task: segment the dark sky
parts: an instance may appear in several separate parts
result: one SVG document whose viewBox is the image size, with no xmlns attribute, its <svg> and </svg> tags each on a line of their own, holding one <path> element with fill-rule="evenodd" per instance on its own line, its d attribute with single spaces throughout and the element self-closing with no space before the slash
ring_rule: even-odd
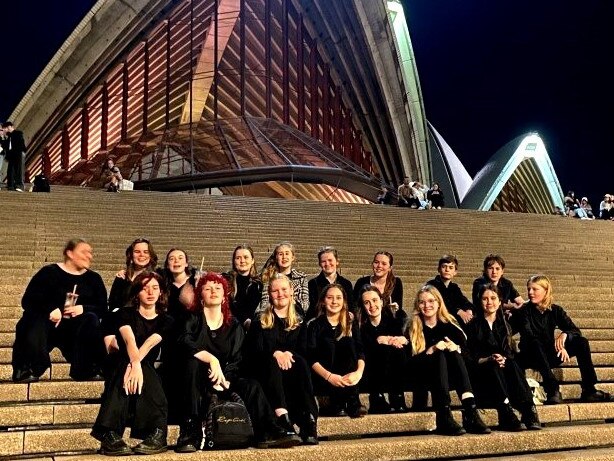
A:
<svg viewBox="0 0 614 461">
<path fill-rule="evenodd" d="M 611 143 L 614 133 L 614 73 L 611 69 L 614 58 L 614 0 L 403 0 L 420 77 L 427 117 L 444 137 L 473 176 L 496 150 L 515 137 L 530 131 L 539 132 L 552 159 L 564 192 L 574 188 L 577 196 L 588 195 L 596 208 L 603 192 L 614 192 L 612 179 Z M 70 33 L 94 4 L 95 0 L 64 0 L 60 2 L 7 2 L 3 7 L 2 33 L 10 45 L 3 47 L 4 62 L 0 67 L 0 120 L 6 120 L 24 94 Z"/>
</svg>

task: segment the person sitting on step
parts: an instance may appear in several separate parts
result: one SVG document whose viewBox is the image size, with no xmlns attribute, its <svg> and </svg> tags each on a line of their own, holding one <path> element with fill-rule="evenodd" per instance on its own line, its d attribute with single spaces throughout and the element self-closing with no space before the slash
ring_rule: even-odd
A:
<svg viewBox="0 0 614 461">
<path fill-rule="evenodd" d="M 318 315 L 308 323 L 307 340 L 307 357 L 311 365 L 314 389 L 317 396 L 328 397 L 329 405 L 319 413 L 333 416 L 342 416 L 347 415 L 353 418 L 363 417 L 367 412 L 359 398 L 359 383 L 363 375 L 365 364 L 365 358 L 359 329 L 354 315 L 350 312 L 345 291 L 340 284 L 330 284 L 322 290 L 318 304 Z"/>
<path fill-rule="evenodd" d="M 498 286 L 502 302 L 503 310 L 516 309 L 522 306 L 524 300 L 516 289 L 511 281 L 503 276 L 505 269 L 505 261 L 500 255 L 494 254 L 488 254 L 483 261 L 483 272 L 482 276 L 475 279 L 473 283 L 472 294 L 472 301 L 474 306 L 481 306 L 481 300 L 476 296 L 481 286 L 489 283 L 493 283 Z"/>
<path fill-rule="evenodd" d="M 514 316 L 515 324 L 520 333 L 520 353 L 519 360 L 524 367 L 535 369 L 541 374 L 547 397 L 546 404 L 557 404 L 562 402 L 559 384 L 552 371 L 552 367 L 557 367 L 576 356 L 580 372 L 582 392 L 579 400 L 587 402 L 613 401 L 610 393 L 595 389 L 597 378 L 591 355 L 590 344 L 563 308 L 553 302 L 553 291 L 551 281 L 544 275 L 534 275 L 527 280 L 528 300 L 519 311 L 520 316 Z M 561 333 L 554 334 L 557 328 Z"/>
<path fill-rule="evenodd" d="M 426 285 L 417 292 L 414 303 L 414 315 L 407 332 L 411 345 L 412 357 L 409 365 L 425 381 L 426 387 L 430 390 L 436 414 L 436 432 L 445 435 L 461 435 L 466 432 L 478 434 L 490 433 L 490 429 L 483 422 L 478 412 L 468 372 L 461 352 L 466 348 L 466 336 L 456 320 L 448 311 L 439 291 L 432 286 Z M 456 390 L 463 407 L 463 424 L 462 428 L 454 419 L 450 409 L 450 388 Z"/>
<path fill-rule="evenodd" d="M 355 306 L 350 306 L 356 314 L 362 310 L 359 294 L 364 285 L 373 285 L 377 287 L 382 294 L 384 303 L 384 309 L 388 310 L 396 317 L 405 318 L 406 314 L 403 308 L 403 284 L 401 279 L 394 274 L 393 269 L 393 265 L 394 259 L 392 253 L 385 251 L 379 251 L 375 253 L 372 262 L 372 275 L 359 278 L 354 285 L 353 289 Z"/>
<path fill-rule="evenodd" d="M 64 262 L 44 266 L 30 280 L 22 298 L 23 317 L 17 323 L 12 357 L 13 381 L 22 383 L 36 381 L 51 366 L 49 352 L 57 346 L 70 364 L 70 377 L 78 381 L 101 378 L 100 367 L 104 359 L 104 349 L 99 330 L 99 320 L 107 311 L 107 292 L 101 276 L 90 268 L 93 257 L 91 244 L 82 239 L 72 239 L 64 246 Z"/>
<path fill-rule="evenodd" d="M 160 352 L 161 343 L 165 340 L 173 321 L 166 313 L 166 297 L 162 277 L 154 272 L 145 271 L 138 275 L 133 282 L 131 290 L 132 308 L 124 308 L 119 311 L 116 336 L 122 339 L 118 340 L 120 358 L 102 397 L 102 402 L 91 435 L 101 442 L 101 453 L 110 456 L 137 454 L 157 454 L 167 450 L 167 401 L 160 378 L 153 366 Z M 127 425 L 131 425 L 131 437 L 144 440 L 131 449 L 121 437 Z"/>
<path fill-rule="evenodd" d="M 369 395 L 369 414 L 383 414 L 392 412 L 403 413 L 409 410 L 406 405 L 404 394 L 406 383 L 406 372 L 409 353 L 409 342 L 403 334 L 404 329 L 403 320 L 395 317 L 385 309 L 381 293 L 378 288 L 373 285 L 364 285 L 360 292 L 360 299 L 363 309 L 360 317 L 361 321 L 361 334 L 365 355 L 365 364 L 364 379 Z M 385 398 L 384 393 L 388 393 L 388 402 Z"/>
<path fill-rule="evenodd" d="M 312 385 L 310 368 L 305 358 L 306 340 L 306 321 L 296 312 L 291 283 L 287 276 L 277 273 L 269 282 L 268 286 L 270 303 L 253 322 L 247 335 L 244 347 L 244 362 L 261 384 L 271 406 L 274 410 L 279 425 L 285 428 L 289 434 L 294 431 L 294 422 L 300 427 L 300 437 L 305 445 L 318 445 L 317 432 L 317 423 L 318 409 Z"/>
<path fill-rule="evenodd" d="M 482 308 L 469 325 L 467 329 L 471 379 L 479 408 L 494 407 L 498 409 L 499 429 L 507 431 L 519 431 L 523 429 L 522 422 L 526 429 L 533 430 L 541 429 L 531 390 L 528 386 L 524 371 L 516 362 L 511 326 L 500 308 L 501 304 L 498 287 L 492 283 L 480 287 L 478 294 Z M 521 422 L 516 416 L 512 407 L 517 408 L 522 415 Z"/>
<path fill-rule="evenodd" d="M 239 245 L 234 249 L 232 257 L 232 269 L 223 275 L 227 278 L 231 291 L 231 301 L 230 308 L 232 314 L 247 331 L 261 301 L 263 284 L 257 274 L 253 249 L 249 246 L 245 245 Z"/>
</svg>

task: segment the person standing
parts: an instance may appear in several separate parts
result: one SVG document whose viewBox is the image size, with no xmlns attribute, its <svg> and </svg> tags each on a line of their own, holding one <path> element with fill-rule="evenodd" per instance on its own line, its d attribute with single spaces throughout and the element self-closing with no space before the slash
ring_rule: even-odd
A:
<svg viewBox="0 0 614 461">
<path fill-rule="evenodd" d="M 8 162 L 7 173 L 7 189 L 23 192 L 24 184 L 24 165 L 26 148 L 23 134 L 20 130 L 15 130 L 13 123 L 9 121 L 2 123 L 2 129 L 4 130 L 6 138 L 2 141 L 2 147 L 5 154 L 6 161 Z"/>
</svg>

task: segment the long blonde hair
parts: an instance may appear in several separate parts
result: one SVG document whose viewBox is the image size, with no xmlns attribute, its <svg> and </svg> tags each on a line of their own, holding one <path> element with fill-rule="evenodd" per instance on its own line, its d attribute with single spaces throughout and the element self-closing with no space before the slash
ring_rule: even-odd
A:
<svg viewBox="0 0 614 461">
<path fill-rule="evenodd" d="M 279 267 L 276 259 L 278 250 L 282 247 L 288 247 L 291 251 L 294 258 L 292 265 L 293 267 L 296 263 L 296 254 L 295 249 L 292 243 L 284 241 L 275 246 L 271 254 L 265 263 L 263 267 L 261 272 L 260 277 L 263 283 L 267 284 L 273 279 L 275 274 L 279 272 Z"/>
<path fill-rule="evenodd" d="M 527 289 L 530 284 L 535 284 L 541 287 L 545 290 L 545 295 L 542 301 L 537 307 L 542 311 L 549 309 L 551 309 L 553 303 L 552 286 L 551 282 L 547 276 L 541 274 L 530 276 L 527 282 Z"/>
<path fill-rule="evenodd" d="M 299 327 L 302 322 L 302 318 L 296 311 L 292 284 L 289 278 L 283 274 L 276 273 L 270 280 L 268 287 L 269 298 L 271 298 L 272 283 L 277 280 L 285 281 L 290 286 L 291 300 L 286 319 L 288 324 L 285 330 L 287 331 L 291 331 Z M 272 329 L 275 321 L 273 302 L 269 302 L 266 308 L 262 312 L 260 316 L 260 322 L 263 329 Z"/>
<path fill-rule="evenodd" d="M 343 298 L 343 305 L 339 316 L 340 334 L 335 340 L 339 340 L 345 337 L 352 337 L 352 330 L 353 316 L 349 310 L 347 298 L 347 294 L 342 286 L 337 283 L 332 283 L 324 287 L 319 297 L 317 307 L 317 316 L 326 315 L 325 299 L 329 290 L 333 288 L 337 288 L 341 291 Z"/>
<path fill-rule="evenodd" d="M 413 317 L 410 326 L 409 337 L 412 347 L 412 356 L 423 352 L 426 348 L 426 343 L 424 335 L 422 314 L 419 307 L 420 299 L 420 295 L 424 293 L 429 293 L 434 297 L 438 304 L 437 320 L 446 323 L 451 323 L 461 331 L 465 335 L 457 321 L 449 312 L 439 291 L 433 285 L 424 285 L 417 293 L 414 302 Z"/>
</svg>

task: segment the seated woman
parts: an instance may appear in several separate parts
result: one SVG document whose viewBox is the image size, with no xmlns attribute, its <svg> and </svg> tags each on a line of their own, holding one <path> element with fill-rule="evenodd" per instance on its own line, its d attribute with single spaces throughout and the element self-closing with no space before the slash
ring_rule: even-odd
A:
<svg viewBox="0 0 614 461">
<path fill-rule="evenodd" d="M 304 357 L 306 327 L 301 316 L 295 310 L 291 282 L 285 275 L 277 274 L 269 283 L 269 293 L 270 305 L 261 312 L 258 319 L 254 321 L 247 336 L 245 350 L 253 372 L 260 382 L 275 413 L 279 425 L 285 428 L 288 433 L 295 431 L 293 422 L 298 423 L 301 438 L 304 444 L 313 445 L 318 444 L 317 435 L 317 420 L 318 410 L 312 386 L 310 368 Z"/>
<path fill-rule="evenodd" d="M 541 429 L 531 390 L 527 383 L 524 372 L 515 361 L 511 335 L 511 328 L 502 312 L 498 287 L 492 283 L 480 287 L 478 293 L 483 313 L 477 315 L 467 328 L 469 352 L 473 365 L 470 369 L 479 407 L 494 407 L 498 409 L 499 429 L 509 431 L 519 431 L 523 426 L 514 413 L 512 406 L 520 411 L 525 427 L 530 430 L 537 430 Z"/>
<path fill-rule="evenodd" d="M 324 246 L 318 252 L 318 263 L 321 268 L 321 273 L 316 277 L 308 281 L 309 301 L 309 307 L 306 313 L 306 319 L 310 319 L 316 316 L 317 306 L 320 294 L 324 287 L 332 283 L 337 283 L 342 285 L 348 297 L 348 305 L 353 308 L 354 304 L 352 297 L 353 293 L 351 282 L 339 274 L 339 259 L 337 250 L 333 247 L 329 246 Z"/>
<path fill-rule="evenodd" d="M 131 307 L 130 290 L 134 279 L 141 273 L 145 271 L 152 271 L 156 268 L 158 259 L 152 244 L 146 238 L 138 238 L 131 243 L 126 250 L 126 267 L 117 274 L 113 282 L 109 295 L 108 305 L 110 313 L 102 321 L 101 325 L 106 348 L 107 352 L 118 350 L 117 339 L 114 334 L 116 327 L 113 323 L 115 317 L 113 314 L 125 307 Z"/>
<path fill-rule="evenodd" d="M 360 293 L 360 299 L 363 309 L 361 317 L 362 324 L 360 329 L 365 355 L 365 368 L 364 375 L 369 396 L 369 414 L 396 412 L 402 413 L 408 411 L 405 400 L 404 394 L 408 353 L 408 340 L 403 335 L 404 323 L 383 310 L 383 302 L 381 294 L 378 288 L 372 285 L 364 285 Z M 385 398 L 384 393 L 388 393 L 389 402 Z"/>
<path fill-rule="evenodd" d="M 427 198 L 429 205 L 428 207 L 434 209 L 440 209 L 444 207 L 444 197 L 443 192 L 440 188 L 438 183 L 434 182 L 432 186 L 427 193 Z"/>
<path fill-rule="evenodd" d="M 342 286 L 337 284 L 330 284 L 322 291 L 318 305 L 318 316 L 309 322 L 307 334 L 307 356 L 312 369 L 313 382 L 316 395 L 329 397 L 330 404 L 327 414 L 334 416 L 343 416 L 347 414 L 352 418 L 363 417 L 366 413 L 366 409 L 360 402 L 358 385 L 362 377 L 365 365 L 365 358 L 359 330 L 354 321 L 354 317 L 349 311 L 346 294 Z"/>
<path fill-rule="evenodd" d="M 100 275 L 89 269 L 93 258 L 91 245 L 82 239 L 72 239 L 64 246 L 64 262 L 44 266 L 31 279 L 22 298 L 23 317 L 17 323 L 12 359 L 13 373 L 12 377 L 15 382 L 35 382 L 51 366 L 49 353 L 54 347 L 58 347 L 67 361 L 71 363 L 70 376 L 77 381 L 100 378 L 100 369 L 104 356 L 104 349 L 99 330 L 99 320 L 107 311 L 107 298 L 106 289 Z"/>
<path fill-rule="evenodd" d="M 228 301 L 229 289 L 226 279 L 217 273 L 209 272 L 200 278 L 197 285 L 190 315 L 186 319 L 179 341 L 180 346 L 187 362 L 183 374 L 184 389 L 183 396 L 183 422 L 176 448 L 178 452 L 196 452 L 200 432 L 207 405 L 203 405 L 212 393 L 221 389 L 229 389 L 236 392 L 243 400 L 250 415 L 257 444 L 259 448 L 278 447 L 290 447 L 300 444 L 301 440 L 293 431 L 289 432 L 277 424 L 274 414 L 259 383 L 255 380 L 243 378 L 240 373 L 241 353 L 245 334 L 243 328 L 231 315 Z"/>
<path fill-rule="evenodd" d="M 120 310 L 117 335 L 121 337 L 119 354 L 121 358 L 105 390 L 97 418 L 92 430 L 91 435 L 101 442 L 101 453 L 110 456 L 133 454 L 157 454 L 167 450 L 167 402 L 161 381 L 154 367 L 154 363 L 160 351 L 160 347 L 173 321 L 165 312 L 166 302 L 162 277 L 153 272 L 144 272 L 135 278 L 130 292 L 134 307 Z M 144 440 L 132 449 L 121 439 L 131 413 L 131 437 Z"/>
<path fill-rule="evenodd" d="M 418 291 L 414 304 L 414 315 L 410 325 L 409 336 L 413 354 L 410 365 L 425 381 L 431 393 L 434 407 L 436 411 L 436 432 L 445 435 L 461 435 L 467 432 L 478 434 L 490 433 L 490 429 L 484 424 L 478 412 L 468 373 L 461 351 L 466 345 L 466 337 L 457 321 L 448 311 L 438 290 L 428 284 Z M 463 428 L 453 419 L 450 409 L 450 388 L 455 389 L 463 407 Z"/>
<path fill-rule="evenodd" d="M 359 278 L 354 285 L 354 299 L 358 305 L 360 301 L 359 294 L 364 285 L 372 285 L 379 289 L 384 301 L 384 310 L 388 310 L 395 316 L 400 315 L 404 318 L 406 314 L 403 310 L 403 284 L 400 278 L 395 276 L 393 272 L 393 255 L 386 251 L 378 251 L 374 256 L 372 264 L 372 269 L 373 275 Z M 355 312 L 360 312 L 362 306 L 356 305 L 350 307 L 355 308 Z"/>
<path fill-rule="evenodd" d="M 554 404 L 563 403 L 558 382 L 550 368 L 555 367 L 575 356 L 580 370 L 582 385 L 581 401 L 589 402 L 612 401 L 612 396 L 608 393 L 596 389 L 597 377 L 592 360 L 590 347 L 589 343 L 562 307 L 553 303 L 552 285 L 549 279 L 543 275 L 535 275 L 529 278 L 527 285 L 529 301 L 520 309 L 519 323 L 517 327 L 520 332 L 520 353 L 519 360 L 525 368 L 533 368 L 540 372 L 547 397 L 546 404 Z M 555 336 L 555 329 L 561 330 L 559 334 Z"/>
<path fill-rule="evenodd" d="M 222 274 L 227 278 L 231 291 L 231 301 L 230 308 L 232 314 L 247 331 L 258 307 L 261 301 L 262 293 L 262 283 L 258 277 L 255 267 L 254 251 L 251 247 L 244 245 L 239 245 L 234 249 L 232 259 L 232 268 L 228 273 Z"/>
<path fill-rule="evenodd" d="M 263 285 L 261 304 L 260 309 L 266 308 L 269 302 L 268 293 L 268 284 L 270 279 L 277 273 L 286 275 L 291 281 L 293 287 L 295 304 L 297 312 L 303 317 L 309 306 L 309 298 L 308 283 L 306 274 L 297 270 L 293 266 L 296 262 L 295 251 L 294 246 L 288 242 L 280 242 L 274 249 L 264 266 L 261 272 L 261 278 Z"/>
</svg>

